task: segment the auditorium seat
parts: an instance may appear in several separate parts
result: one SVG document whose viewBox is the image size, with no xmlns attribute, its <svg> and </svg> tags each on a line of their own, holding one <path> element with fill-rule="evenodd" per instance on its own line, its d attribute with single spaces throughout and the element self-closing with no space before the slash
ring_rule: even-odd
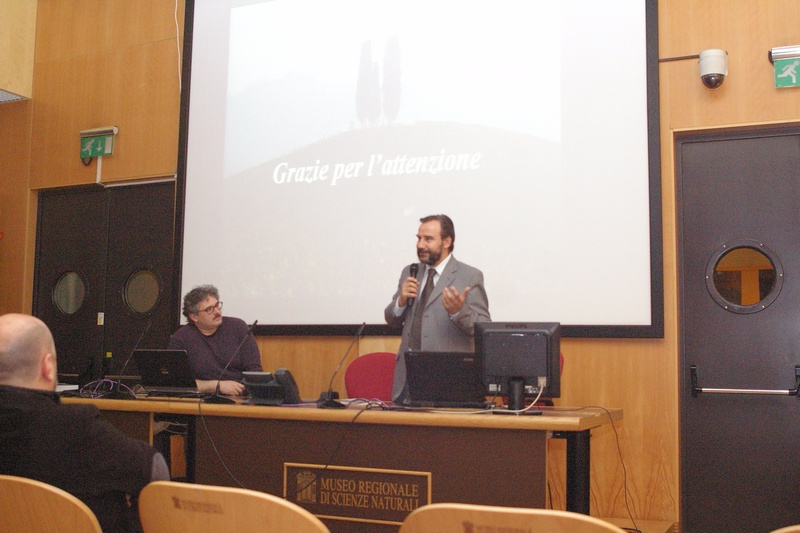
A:
<svg viewBox="0 0 800 533">
<path fill-rule="evenodd" d="M 386 352 L 373 352 L 362 355 L 351 362 L 345 371 L 345 386 L 348 398 L 378 399 L 387 402 L 392 400 L 392 389 L 396 357 L 396 353 Z"/>
<path fill-rule="evenodd" d="M 462 533 L 466 531 L 538 531 L 550 533 L 624 533 L 623 529 L 602 520 L 587 515 L 565 511 L 546 509 L 518 508 L 451 503 L 439 503 L 422 506 L 409 514 L 402 523 L 399 533 Z"/>
<path fill-rule="evenodd" d="M 159 533 L 167 531 L 190 531 L 195 533 L 228 531 L 237 532 L 252 531 L 306 533 L 330 533 L 326 525 L 311 513 L 294 503 L 274 495 L 247 489 L 168 481 L 150 482 L 142 491 L 139 498 L 139 513 L 144 533 Z"/>
<path fill-rule="evenodd" d="M 90 508 L 75 496 L 59 488 L 36 480 L 0 474 L 0 531 L 15 531 L 33 533 L 102 533 L 99 522 Z"/>
</svg>

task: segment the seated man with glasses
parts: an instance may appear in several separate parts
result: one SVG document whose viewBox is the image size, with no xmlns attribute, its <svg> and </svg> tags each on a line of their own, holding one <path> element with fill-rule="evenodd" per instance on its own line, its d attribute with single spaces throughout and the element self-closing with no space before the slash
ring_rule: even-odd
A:
<svg viewBox="0 0 800 533">
<path fill-rule="evenodd" d="M 248 326 L 242 319 L 221 316 L 223 304 L 219 299 L 219 291 L 212 285 L 203 285 L 194 288 L 185 295 L 183 302 L 183 313 L 189 322 L 177 330 L 170 339 L 169 348 L 186 350 L 196 378 L 198 389 L 202 392 L 215 393 L 219 380 L 219 392 L 224 395 L 235 396 L 244 395 L 245 389 L 242 383 L 243 371 L 262 371 L 260 352 L 253 336 L 248 335 Z"/>
</svg>

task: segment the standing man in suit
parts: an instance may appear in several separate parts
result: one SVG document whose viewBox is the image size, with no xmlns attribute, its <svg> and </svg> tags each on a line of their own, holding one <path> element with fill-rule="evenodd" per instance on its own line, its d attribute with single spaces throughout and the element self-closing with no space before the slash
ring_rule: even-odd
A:
<svg viewBox="0 0 800 533">
<path fill-rule="evenodd" d="M 396 363 L 392 395 L 395 402 L 401 402 L 407 398 L 405 352 L 411 350 L 471 352 L 474 348 L 474 323 L 491 320 L 488 308 L 488 300 L 481 271 L 459 261 L 452 255 L 455 238 L 454 224 L 447 215 L 432 215 L 420 219 L 421 224 L 417 234 L 417 254 L 421 264 L 406 266 L 400 276 L 397 290 L 384 312 L 386 322 L 393 327 L 403 327 L 401 341 Z M 416 269 L 416 275 L 412 274 L 412 269 Z"/>
</svg>

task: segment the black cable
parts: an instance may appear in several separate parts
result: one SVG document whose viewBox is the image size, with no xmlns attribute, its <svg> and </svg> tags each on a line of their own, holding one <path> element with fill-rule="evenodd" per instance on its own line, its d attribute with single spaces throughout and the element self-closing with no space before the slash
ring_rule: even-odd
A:
<svg viewBox="0 0 800 533">
<path fill-rule="evenodd" d="M 93 381 L 86 384 L 80 388 L 79 393 L 80 397 L 89 398 L 102 398 L 114 392 L 114 386 L 119 383 L 119 387 L 126 389 L 130 394 L 132 399 L 136 397 L 136 396 L 133 390 L 126 385 L 120 382 L 116 382 L 107 378 L 104 378 L 99 380 Z"/>
<path fill-rule="evenodd" d="M 620 443 L 620 437 L 613 420 L 610 411 L 606 408 L 602 406 L 586 406 L 577 410 L 590 409 L 600 409 L 604 411 L 608 417 L 611 426 L 615 436 L 615 442 L 618 452 L 623 473 L 623 494 L 626 510 L 633 526 L 633 528 L 622 528 L 626 531 L 633 533 L 641 533 L 641 531 L 638 527 L 631 511 L 628 497 L 627 474 L 627 470 L 623 456 Z"/>
<path fill-rule="evenodd" d="M 198 402 L 198 411 L 204 430 L 215 453 L 223 467 L 234 482 L 240 487 L 246 489 L 247 487 L 243 485 L 233 473 L 227 465 L 217 447 L 206 423 L 202 409 L 202 402 Z M 351 424 L 353 424 L 362 413 L 377 405 L 378 407 L 383 408 L 381 403 L 376 404 L 368 400 L 367 407 L 358 411 L 353 418 L 344 429 L 337 445 L 332 452 L 322 470 L 327 470 L 340 449 L 345 439 L 345 435 Z M 311 484 L 317 480 L 316 476 L 304 486 L 296 491 L 295 494 L 301 492 Z"/>
<path fill-rule="evenodd" d="M 329 456 L 322 470 L 327 470 L 338 453 L 345 440 L 346 434 L 360 415 L 368 410 L 375 405 L 373 402 L 368 402 L 366 408 L 359 410 L 356 414 L 344 428 L 341 433 L 338 444 L 336 446 Z M 312 478 L 303 486 L 295 490 L 293 494 L 296 496 L 297 494 L 302 492 L 311 485 L 316 482 L 318 478 L 316 474 L 313 474 Z M 382 402 L 377 405 L 383 410 Z"/>
<path fill-rule="evenodd" d="M 220 462 L 225 470 L 237 485 L 242 488 L 246 488 L 231 471 L 222 457 L 214 441 L 206 424 L 202 410 L 202 400 L 198 404 L 198 413 L 206 434 L 208 437 L 212 447 Z"/>
</svg>

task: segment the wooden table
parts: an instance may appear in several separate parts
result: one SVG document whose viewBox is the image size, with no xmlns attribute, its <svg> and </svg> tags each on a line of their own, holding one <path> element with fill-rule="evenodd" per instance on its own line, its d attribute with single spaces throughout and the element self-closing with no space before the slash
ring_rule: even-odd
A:
<svg viewBox="0 0 800 533">
<path fill-rule="evenodd" d="M 138 438 L 152 438 L 152 420 L 158 415 L 184 415 L 193 419 L 196 430 L 190 436 L 187 472 L 199 483 L 245 487 L 287 497 L 321 517 L 333 531 L 396 531 L 401 519 L 418 505 L 447 501 L 523 507 L 546 507 L 547 438 L 567 439 L 567 509 L 589 514 L 590 430 L 622 418 L 622 410 L 545 408 L 542 416 L 475 414 L 468 411 L 412 411 L 351 408 L 341 409 L 206 404 L 195 401 L 143 400 L 97 400 L 65 398 L 64 403 L 94 403 L 111 422 Z"/>
</svg>

